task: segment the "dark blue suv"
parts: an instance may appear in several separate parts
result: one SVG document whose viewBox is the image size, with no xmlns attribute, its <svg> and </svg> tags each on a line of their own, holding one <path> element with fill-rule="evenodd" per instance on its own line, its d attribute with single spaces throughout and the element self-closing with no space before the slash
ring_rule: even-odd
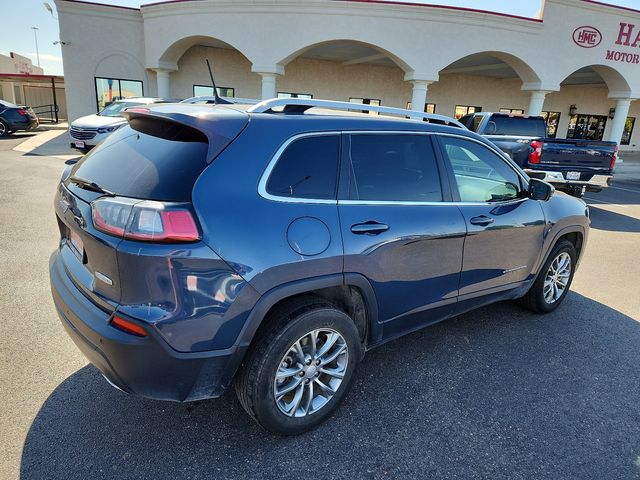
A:
<svg viewBox="0 0 640 480">
<path fill-rule="evenodd" d="M 566 297 L 589 231 L 588 209 L 582 201 L 553 191 L 553 186 L 528 177 L 495 146 L 450 118 L 424 115 L 430 122 L 370 115 L 318 112 L 316 107 L 355 109 L 358 105 L 312 100 L 269 100 L 254 106 L 159 105 L 127 110 L 128 123 L 64 173 L 54 203 L 62 241 L 50 261 L 51 289 L 61 321 L 74 342 L 112 385 L 126 392 L 162 400 L 191 401 L 220 396 L 233 382 L 243 408 L 264 428 L 282 434 L 297 434 L 318 424 L 333 411 L 346 394 L 365 351 L 404 334 L 494 301 L 515 299 L 536 312 L 550 312 Z M 418 113 L 366 105 L 367 110 L 407 116 Z"/>
</svg>

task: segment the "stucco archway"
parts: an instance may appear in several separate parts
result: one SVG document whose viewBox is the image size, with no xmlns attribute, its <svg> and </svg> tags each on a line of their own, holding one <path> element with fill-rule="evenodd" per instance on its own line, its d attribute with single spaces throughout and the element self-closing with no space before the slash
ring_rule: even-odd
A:
<svg viewBox="0 0 640 480">
<path fill-rule="evenodd" d="M 561 86 L 566 85 L 600 86 L 603 82 L 609 90 L 609 97 L 614 98 L 630 98 L 632 90 L 629 81 L 616 69 L 608 65 L 596 64 L 577 67 L 572 67 L 568 70 L 559 72 L 559 83 Z"/>
<path fill-rule="evenodd" d="M 376 44 L 360 40 L 347 38 L 337 38 L 320 41 L 298 48 L 289 52 L 276 63 L 280 65 L 285 66 L 298 57 L 310 56 L 318 56 L 324 50 L 327 59 L 339 60 L 353 64 L 359 63 L 374 64 L 380 60 L 387 59 L 391 61 L 406 73 L 414 70 L 407 60 L 403 59 L 400 55 Z M 368 50 L 375 53 L 358 56 L 358 48 L 361 52 Z"/>
<path fill-rule="evenodd" d="M 281 74 L 277 79 L 277 89 L 274 82 L 272 93 L 279 96 L 300 95 L 369 104 L 394 105 L 405 105 L 411 97 L 411 86 L 405 82 L 405 77 L 414 70 L 408 60 L 382 46 L 361 40 L 348 38 L 338 38 L 319 41 L 282 51 L 275 63 L 275 73 Z M 271 95 L 265 89 L 263 99 Z M 305 85 L 305 91 L 300 91 L 300 85 Z"/>
<path fill-rule="evenodd" d="M 207 35 L 191 35 L 175 41 L 167 46 L 156 62 L 158 68 L 152 68 L 156 73 L 158 92 L 158 96 L 168 96 L 167 92 L 171 91 L 171 96 L 181 98 L 204 95 L 208 96 L 213 94 L 206 60 L 209 60 L 221 96 L 236 96 L 257 98 L 256 93 L 260 81 L 258 76 L 251 72 L 252 63 L 243 52 L 234 46 L 218 38 Z"/>
<path fill-rule="evenodd" d="M 620 71 L 608 65 L 595 64 L 583 66 L 572 66 L 558 73 L 560 80 L 560 92 L 549 96 L 549 102 L 554 109 L 560 112 L 564 110 L 566 114 L 561 124 L 561 133 L 569 138 L 582 138 L 590 140 L 607 140 L 620 142 L 624 133 L 632 96 L 632 90 L 630 83 Z M 557 98 L 572 98 L 571 105 L 553 105 Z"/>
<path fill-rule="evenodd" d="M 522 81 L 522 90 L 531 90 L 541 88 L 543 81 L 534 68 L 517 56 L 513 54 L 501 51 L 481 51 L 479 52 L 474 52 L 456 59 L 439 69 L 439 74 L 450 74 L 463 73 L 469 75 L 489 76 L 496 78 L 512 78 L 517 77 Z"/>
</svg>

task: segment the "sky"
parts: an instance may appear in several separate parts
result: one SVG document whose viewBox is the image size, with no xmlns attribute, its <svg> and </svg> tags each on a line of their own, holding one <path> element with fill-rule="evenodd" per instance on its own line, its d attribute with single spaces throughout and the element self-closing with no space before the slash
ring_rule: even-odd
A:
<svg viewBox="0 0 640 480">
<path fill-rule="evenodd" d="M 47 11 L 42 0 L 0 0 L 0 9 L 2 21 L 2 28 L 0 32 L 0 53 L 7 55 L 12 51 L 31 58 L 37 65 L 35 40 L 33 26 L 38 27 L 37 34 L 40 60 L 40 64 L 44 69 L 46 74 L 63 75 L 61 47 L 52 43 L 59 39 L 59 33 L 54 0 L 47 0 L 54 10 L 53 16 Z M 439 4 L 481 9 L 529 17 L 536 17 L 541 7 L 541 0 L 402 0 L 405 2 Z M 151 3 L 157 0 L 97 0 L 101 3 L 125 6 L 138 7 L 142 4 Z M 606 3 L 636 8 L 640 8 L 640 0 L 601 0 Z"/>
</svg>

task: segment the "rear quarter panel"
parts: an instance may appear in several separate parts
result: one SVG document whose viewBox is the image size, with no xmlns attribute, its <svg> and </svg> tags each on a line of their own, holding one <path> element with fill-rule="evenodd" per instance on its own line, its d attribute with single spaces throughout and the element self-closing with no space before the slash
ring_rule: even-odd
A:
<svg viewBox="0 0 640 480">
<path fill-rule="evenodd" d="M 485 138 L 493 143 L 510 157 L 516 164 L 522 168 L 527 168 L 529 157 L 531 150 L 530 143 L 532 139 L 526 138 L 521 139 L 501 136 L 486 136 Z"/>
<path fill-rule="evenodd" d="M 248 127 L 205 171 L 197 181 L 193 191 L 193 202 L 203 230 L 203 240 L 240 275 L 262 294 L 273 288 L 298 280 L 343 273 L 343 250 L 338 215 L 337 204 L 293 203 L 265 199 L 258 194 L 259 179 L 278 148 L 291 136 L 301 133 L 300 125 L 284 119 L 262 120 L 254 115 Z M 330 239 L 325 250 L 315 255 L 307 256 L 294 252 L 287 239 L 287 232 L 293 221 L 304 217 L 311 217 L 319 220 L 326 225 Z"/>
</svg>

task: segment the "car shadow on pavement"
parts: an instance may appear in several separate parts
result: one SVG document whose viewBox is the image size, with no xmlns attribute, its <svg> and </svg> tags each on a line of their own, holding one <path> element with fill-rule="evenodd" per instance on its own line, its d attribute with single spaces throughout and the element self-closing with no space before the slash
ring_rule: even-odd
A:
<svg viewBox="0 0 640 480">
<path fill-rule="evenodd" d="M 71 148 L 70 149 L 68 138 L 66 134 L 62 133 L 57 136 L 39 145 L 30 151 L 24 154 L 24 156 L 45 156 L 62 157 L 68 159 L 78 160 L 82 157 L 83 153 Z"/>
<path fill-rule="evenodd" d="M 23 133 L 14 133 L 10 135 L 2 136 L 0 136 L 0 141 L 4 140 L 5 141 L 19 139 L 26 139 L 34 136 L 38 134 L 38 132 L 25 132 Z"/>
<path fill-rule="evenodd" d="M 589 207 L 591 222 L 591 227 L 600 230 L 619 232 L 623 232 L 636 233 L 640 232 L 640 219 L 606 210 L 590 203 Z"/>
<path fill-rule="evenodd" d="M 60 384 L 44 403 L 31 426 L 24 444 L 21 467 L 21 479 L 178 478 L 416 478 L 633 478 L 640 476 L 640 384 L 637 372 L 640 361 L 640 323 L 628 316 L 573 292 L 563 306 L 550 315 L 534 315 L 508 302 L 484 308 L 410 335 L 367 353 L 349 396 L 334 416 L 314 431 L 298 437 L 282 438 L 265 433 L 247 417 L 231 392 L 221 399 L 190 404 L 157 402 L 129 396 L 111 388 L 92 366 L 83 367 Z"/>
</svg>

